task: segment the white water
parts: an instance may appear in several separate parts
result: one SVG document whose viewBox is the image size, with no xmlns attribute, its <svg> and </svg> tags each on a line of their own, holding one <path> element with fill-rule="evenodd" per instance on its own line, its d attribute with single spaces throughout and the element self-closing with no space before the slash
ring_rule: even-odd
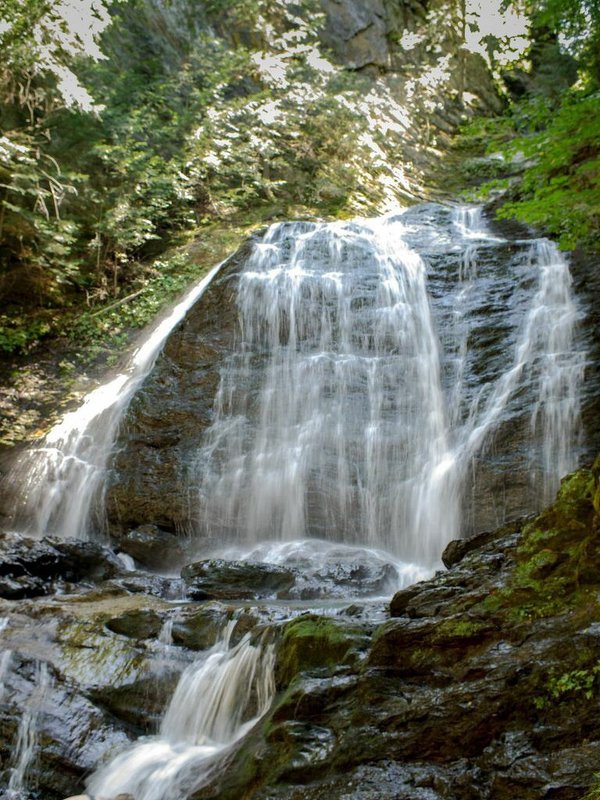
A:
<svg viewBox="0 0 600 800">
<path fill-rule="evenodd" d="M 200 659 L 185 670 L 167 710 L 158 736 L 144 738 L 92 775 L 87 784 L 87 790 L 92 795 L 110 800 L 122 793 L 132 795 L 137 800 L 182 800 L 206 782 L 226 754 L 256 723 L 269 707 L 275 690 L 273 673 L 274 657 L 273 645 L 261 642 L 253 644 L 248 634 L 233 648 L 229 645 L 235 623 L 233 619 L 228 625 L 222 639 Z"/>
<path fill-rule="evenodd" d="M 440 546 L 457 529 L 457 494 L 439 472 L 449 455 L 447 413 L 441 384 L 439 347 L 431 316 L 423 260 L 401 241 L 402 224 L 383 221 L 307 226 L 301 223 L 272 227 L 241 275 L 238 297 L 241 322 L 241 347 L 223 374 L 216 401 L 216 419 L 198 460 L 202 473 L 201 492 L 206 530 L 217 537 L 236 531 L 241 541 L 253 544 L 265 539 L 300 540 L 312 535 L 399 552 L 407 559 L 424 564 L 439 556 Z M 243 393 L 238 388 L 249 382 L 257 355 L 266 361 L 262 384 Z"/>
<path fill-rule="evenodd" d="M 220 263 L 189 292 L 153 330 L 143 344 L 133 355 L 127 369 L 87 395 L 78 409 L 67 414 L 46 436 L 41 446 L 25 452 L 15 466 L 10 480 L 19 487 L 20 494 L 13 518 L 13 527 L 34 536 L 52 534 L 84 538 L 90 534 L 90 519 L 91 513 L 103 490 L 108 460 L 112 452 L 122 417 L 135 393 L 151 370 L 162 347 L 172 329 L 182 320 L 189 309 L 201 296 L 219 269 Z M 102 528 L 101 521 L 95 527 Z"/>
<path fill-rule="evenodd" d="M 8 649 L 3 649 L 0 655 L 0 703 L 3 699 L 6 692 L 6 688 L 5 683 L 6 677 L 10 670 L 12 658 L 12 651 Z M 0 618 L 0 634 L 8 627 L 9 619 L 5 617 Z"/>
<path fill-rule="evenodd" d="M 476 453 L 490 434 L 510 400 L 520 387 L 524 373 L 528 370 L 535 386 L 535 399 L 531 419 L 532 428 L 541 425 L 544 473 L 542 486 L 543 500 L 548 501 L 554 496 L 561 477 L 576 466 L 574 447 L 579 419 L 579 388 L 585 364 L 584 352 L 574 349 L 574 333 L 579 314 L 569 292 L 571 280 L 567 264 L 554 245 L 546 240 L 536 240 L 532 243 L 529 255 L 529 266 L 536 270 L 538 285 L 515 348 L 512 366 L 501 377 L 492 390 L 480 414 L 472 417 L 460 449 L 461 459 L 468 459 Z"/>
<path fill-rule="evenodd" d="M 38 744 L 39 728 L 39 716 L 44 713 L 46 698 L 51 685 L 51 681 L 46 663 L 39 663 L 37 669 L 33 692 L 28 700 L 19 725 L 17 739 L 12 760 L 13 765 L 8 785 L 7 798 L 11 800 L 24 800 L 29 796 L 26 792 L 27 774 L 35 755 Z"/>
<path fill-rule="evenodd" d="M 409 213 L 391 218 L 326 224 L 290 223 L 273 225 L 244 267 L 239 280 L 240 343 L 222 370 L 213 421 L 197 459 L 197 475 L 202 541 L 248 549 L 264 541 L 302 542 L 314 538 L 390 552 L 411 571 L 434 567 L 446 542 L 461 533 L 461 510 L 470 463 L 484 452 L 501 424 L 506 424 L 516 397 L 526 392 L 536 444 L 531 450 L 531 471 L 539 498 L 550 499 L 564 473 L 575 467 L 583 354 L 577 351 L 574 337 L 578 312 L 571 295 L 568 265 L 553 245 L 544 240 L 518 244 L 527 262 L 496 278 L 501 285 L 517 285 L 500 325 L 511 332 L 500 361 L 482 381 L 473 370 L 474 311 L 479 298 L 494 294 L 493 277 L 481 274 L 486 252 L 507 243 L 489 232 L 478 207 L 460 207 L 443 220 L 424 217 L 411 223 Z M 152 366 L 168 334 L 209 284 L 218 266 L 156 328 L 125 371 L 87 396 L 82 406 L 49 432 L 41 448 L 25 453 L 10 480 L 23 487 L 14 526 L 30 533 L 86 536 L 102 529 L 102 519 L 91 520 L 91 512 L 101 513 L 104 482 L 122 415 Z M 434 272 L 429 253 L 436 249 L 448 259 Z M 458 268 L 453 279 L 447 270 L 458 252 Z M 443 281 L 443 290 L 434 297 L 432 282 Z"/>
<path fill-rule="evenodd" d="M 468 402 L 465 384 L 472 322 L 469 309 L 477 292 L 486 291 L 486 283 L 477 279 L 480 250 L 506 242 L 487 231 L 479 208 L 458 208 L 453 217 L 461 254 L 456 287 L 442 298 L 450 308 L 451 331 L 444 339 L 451 352 L 444 353 L 429 293 L 426 263 L 406 242 L 410 231 L 402 216 L 348 223 L 274 225 L 256 248 L 240 277 L 237 300 L 241 327 L 239 349 L 224 366 L 215 405 L 215 418 L 198 458 L 202 535 L 246 549 L 264 541 L 301 542 L 310 537 L 381 549 L 398 555 L 405 563 L 430 567 L 436 563 L 446 542 L 460 534 L 461 503 L 468 466 L 492 436 L 521 390 L 531 392 L 532 424 L 543 428 L 544 492 L 553 493 L 561 476 L 576 465 L 573 448 L 578 424 L 578 387 L 582 377 L 583 354 L 574 350 L 574 332 L 578 314 L 569 292 L 569 267 L 554 246 L 544 240 L 520 244 L 527 254 L 523 282 L 538 282 L 521 312 L 523 320 L 504 370 L 492 383 L 482 383 Z M 444 384 L 443 369 L 452 360 L 451 379 Z M 455 233 L 446 246 L 456 247 Z"/>
</svg>

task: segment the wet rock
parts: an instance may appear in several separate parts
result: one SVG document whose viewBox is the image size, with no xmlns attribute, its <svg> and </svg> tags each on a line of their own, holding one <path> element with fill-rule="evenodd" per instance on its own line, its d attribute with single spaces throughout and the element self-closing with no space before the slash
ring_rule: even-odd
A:
<svg viewBox="0 0 600 800">
<path fill-rule="evenodd" d="M 462 561 L 468 555 L 511 533 L 521 530 L 526 523 L 532 519 L 531 515 L 528 517 L 522 517 L 515 521 L 509 523 L 501 528 L 482 532 L 468 538 L 450 541 L 442 553 L 442 560 L 445 566 L 449 569 Z"/>
<path fill-rule="evenodd" d="M 107 627 L 114 632 L 132 638 L 141 640 L 158 638 L 160 632 L 163 625 L 162 619 L 155 611 L 148 609 L 134 609 L 119 616 L 111 619 L 106 623 Z"/>
<path fill-rule="evenodd" d="M 15 578 L 4 576 L 0 577 L 0 597 L 12 600 L 16 600 L 34 597 L 47 594 L 51 589 L 48 583 L 41 578 L 25 575 Z"/>
<path fill-rule="evenodd" d="M 288 591 L 295 583 L 295 574 L 286 568 L 271 564 L 255 562 L 228 561 L 220 559 L 208 559 L 185 566 L 181 574 L 188 587 L 188 595 L 194 600 L 213 599 L 227 600 L 242 599 L 254 599 L 275 596 L 279 593 Z"/>
<path fill-rule="evenodd" d="M 403 615 L 407 610 L 412 600 L 420 594 L 421 590 L 420 585 L 416 584 L 399 591 L 395 593 L 390 604 L 390 613 L 393 617 Z"/>
<path fill-rule="evenodd" d="M 119 540 L 119 546 L 122 551 L 135 559 L 139 564 L 154 569 L 165 570 L 181 565 L 185 558 L 185 550 L 177 536 L 170 532 L 162 529 L 155 525 L 147 524 L 139 527 L 131 531 L 125 536 Z"/>
<path fill-rule="evenodd" d="M 398 616 L 378 627 L 370 641 L 366 661 L 346 659 L 342 643 L 355 621 L 311 616 L 298 618 L 285 626 L 278 654 L 278 682 L 285 689 L 262 725 L 242 745 L 225 775 L 215 780 L 211 789 L 222 800 L 238 799 L 251 784 L 254 800 L 397 800 L 401 797 L 422 800 L 541 800 L 552 797 L 579 800 L 593 782 L 600 750 L 600 727 L 598 723 L 597 643 L 600 619 L 597 603 L 600 581 L 597 559 L 600 520 L 592 505 L 600 476 L 584 469 L 564 480 L 555 504 L 517 530 L 510 526 L 481 539 L 452 568 L 397 594 L 393 607 Z M 595 566 L 594 584 L 584 584 L 579 578 L 587 563 Z"/>
<path fill-rule="evenodd" d="M 123 566 L 113 552 L 108 548 L 96 543 L 71 539 L 61 539 L 47 537 L 41 540 L 37 540 L 14 533 L 1 533 L 0 538 L 0 596 L 15 599 L 37 596 L 50 593 L 53 589 L 52 583 L 57 581 L 78 582 L 85 581 L 98 582 L 117 576 L 123 572 Z"/>
<path fill-rule="evenodd" d="M 174 670 L 172 665 L 165 665 L 165 670 L 145 676 L 141 675 L 134 680 L 119 686 L 106 685 L 89 689 L 89 696 L 97 705 L 118 719 L 135 728 L 139 733 L 152 734 L 158 730 L 165 710 L 179 680 L 181 667 Z"/>
<path fill-rule="evenodd" d="M 307 613 L 284 625 L 283 636 L 277 652 L 276 679 L 279 685 L 286 686 L 301 672 L 319 670 L 334 671 L 347 665 L 354 664 L 358 661 L 360 649 L 366 647 L 366 639 L 363 632 L 360 628 Z"/>
<path fill-rule="evenodd" d="M 58 800 L 83 788 L 83 777 L 109 752 L 127 747 L 129 736 L 96 706 L 49 664 L 26 658 L 13 651 L 10 666 L 3 676 L 4 695 L 0 710 L 0 756 L 3 765 L 13 766 L 19 727 L 24 717 L 24 711 L 28 711 L 35 723 L 32 741 L 33 751 L 26 775 L 27 787 L 36 786 L 36 796 L 49 800 Z M 44 689 L 41 684 L 41 668 L 48 670 Z"/>
<path fill-rule="evenodd" d="M 127 573 L 125 577 L 111 581 L 115 588 L 123 590 L 127 592 L 138 594 L 146 594 L 168 600 L 180 600 L 184 598 L 185 594 L 185 583 L 179 578 L 172 578 L 149 574 L 136 572 L 135 574 Z"/>
<path fill-rule="evenodd" d="M 341 559 L 337 562 L 334 555 L 329 555 L 327 563 L 308 575 L 300 571 L 293 588 L 287 592 L 287 596 L 304 600 L 341 597 L 364 597 L 382 595 L 398 584 L 398 574 L 394 564 L 357 560 Z"/>
<path fill-rule="evenodd" d="M 216 643 L 229 615 L 227 608 L 219 604 L 208 604 L 203 607 L 190 613 L 185 612 L 173 621 L 171 633 L 174 643 L 195 651 L 200 651 L 208 649 Z"/>
</svg>

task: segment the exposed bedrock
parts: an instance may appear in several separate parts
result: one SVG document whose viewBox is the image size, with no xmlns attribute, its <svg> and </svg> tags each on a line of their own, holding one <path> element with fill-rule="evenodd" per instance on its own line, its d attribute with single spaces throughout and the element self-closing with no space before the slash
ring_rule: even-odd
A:
<svg viewBox="0 0 600 800">
<path fill-rule="evenodd" d="M 106 494 L 106 509 L 111 535 L 121 548 L 147 567 L 171 569 L 183 563 L 190 540 L 195 547 L 223 543 L 194 539 L 202 513 L 198 492 L 198 458 L 206 430 L 214 420 L 214 402 L 224 364 L 239 343 L 239 312 L 235 298 L 240 271 L 254 244 L 250 240 L 230 259 L 208 290 L 171 335 L 155 367 L 133 401 L 122 426 Z M 544 504 L 540 492 L 539 440 L 531 439 L 532 388 L 524 371 L 524 390 L 519 390 L 470 463 L 464 483 L 462 534 L 485 531 L 538 509 Z M 482 386 L 486 391 L 511 364 L 515 343 L 535 285 L 530 279 L 514 300 L 512 270 L 526 259 L 528 243 L 523 240 L 523 230 L 501 230 L 516 240 L 485 247 L 478 252 L 477 274 L 482 282 L 482 294 L 472 296 L 465 402 L 467 408 Z M 600 448 L 598 398 L 600 394 L 599 354 L 596 299 L 599 289 L 594 271 L 581 255 L 572 260 L 573 283 L 579 308 L 585 315 L 579 328 L 577 347 L 585 349 L 587 365 L 581 391 L 583 432 L 577 452 L 583 461 Z M 454 249 L 442 249 L 408 239 L 429 264 L 428 289 L 440 332 L 442 350 L 452 347 L 453 328 L 445 329 L 451 308 L 449 304 L 463 256 Z M 445 223 L 448 210 L 432 205 L 412 208 L 405 217 L 416 226 Z M 451 379 L 452 359 L 444 367 Z M 258 375 L 259 362 L 251 366 Z"/>
</svg>

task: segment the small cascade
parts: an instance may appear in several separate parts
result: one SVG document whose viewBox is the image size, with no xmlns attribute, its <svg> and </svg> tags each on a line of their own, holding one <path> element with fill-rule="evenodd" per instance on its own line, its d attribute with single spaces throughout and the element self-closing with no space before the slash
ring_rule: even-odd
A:
<svg viewBox="0 0 600 800">
<path fill-rule="evenodd" d="M 104 486 L 107 463 L 112 452 L 121 419 L 133 396 L 151 370 L 169 333 L 182 320 L 189 309 L 201 296 L 219 269 L 220 263 L 187 294 L 153 330 L 145 341 L 135 352 L 126 370 L 87 395 L 79 408 L 65 415 L 61 422 L 52 428 L 39 447 L 26 451 L 14 466 L 8 491 L 15 496 L 11 527 L 36 537 L 49 534 L 87 538 L 91 528 L 103 531 L 103 513 L 99 502 Z M 95 511 L 98 518 L 90 520 Z"/>
<path fill-rule="evenodd" d="M 531 327 L 535 330 L 538 346 L 537 376 L 538 394 L 532 413 L 532 428 L 539 428 L 542 445 L 542 497 L 544 504 L 551 502 L 561 478 L 576 466 L 575 447 L 577 439 L 580 410 L 578 389 L 583 379 L 585 364 L 585 354 L 575 348 L 575 327 L 581 317 L 570 293 L 571 277 L 566 262 L 553 243 L 540 239 L 533 245 L 532 260 L 539 264 L 540 274 L 539 286 L 531 313 Z"/>
<path fill-rule="evenodd" d="M 6 692 L 6 688 L 5 683 L 6 677 L 10 670 L 13 654 L 11 650 L 4 650 L 0 656 L 0 703 L 3 700 Z"/>
<path fill-rule="evenodd" d="M 173 630 L 174 618 L 170 616 L 165 622 L 161 628 L 159 633 L 158 640 L 161 644 L 167 647 L 171 646 L 173 643 L 172 628 Z"/>
<path fill-rule="evenodd" d="M 571 280 L 567 264 L 554 245 L 546 240 L 534 240 L 529 247 L 528 267 L 537 272 L 537 288 L 515 347 L 512 365 L 501 376 L 488 396 L 480 414 L 471 416 L 471 424 L 466 426 L 466 435 L 462 444 L 462 459 L 468 459 L 478 451 L 492 432 L 513 396 L 521 386 L 525 374 L 533 389 L 531 423 L 533 427 L 541 427 L 544 474 L 543 479 L 544 502 L 549 501 L 557 489 L 560 478 L 576 466 L 574 445 L 579 418 L 579 385 L 583 377 L 585 354 L 574 347 L 575 325 L 580 316 L 570 295 L 569 288 Z"/>
<path fill-rule="evenodd" d="M 51 680 L 46 663 L 38 663 L 36 672 L 34 689 L 26 705 L 19 725 L 17 739 L 12 761 L 13 764 L 9 781 L 7 794 L 8 800 L 26 800 L 29 796 L 26 790 L 27 774 L 35 755 L 38 744 L 39 724 L 39 718 L 43 714 L 47 695 L 51 686 Z"/>
<path fill-rule="evenodd" d="M 0 704 L 3 700 L 6 692 L 5 680 L 10 669 L 13 655 L 12 651 L 8 649 L 3 649 L 0 655 Z M 8 627 L 9 619 L 5 617 L 0 618 L 0 634 Z"/>
<path fill-rule="evenodd" d="M 229 622 L 221 639 L 214 647 L 184 671 L 166 712 L 158 735 L 143 739 L 92 775 L 87 784 L 89 794 L 111 800 L 121 794 L 130 794 L 137 800 L 182 800 L 205 783 L 225 755 L 256 723 L 268 709 L 274 694 L 274 646 L 263 641 L 254 643 L 248 633 L 236 646 L 231 647 L 231 638 L 236 622 L 234 618 Z"/>
</svg>

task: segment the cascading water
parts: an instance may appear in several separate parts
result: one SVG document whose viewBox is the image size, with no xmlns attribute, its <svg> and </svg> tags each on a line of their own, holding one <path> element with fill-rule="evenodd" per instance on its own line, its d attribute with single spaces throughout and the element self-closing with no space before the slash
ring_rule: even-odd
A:
<svg viewBox="0 0 600 800">
<path fill-rule="evenodd" d="M 266 539 L 302 539 L 308 535 L 382 547 L 422 563 L 439 556 L 439 546 L 456 530 L 458 509 L 455 488 L 437 478 L 436 472 L 448 457 L 448 424 L 441 381 L 439 346 L 430 311 L 424 262 L 398 237 L 398 228 L 383 221 L 346 224 L 273 226 L 241 274 L 238 295 L 241 323 L 241 346 L 224 370 L 216 402 L 216 418 L 199 459 L 203 474 L 201 488 L 205 527 L 229 537 L 234 530 L 244 542 Z M 257 384 L 255 364 L 261 357 L 266 361 Z"/>
<path fill-rule="evenodd" d="M 195 473 L 185 501 L 199 492 L 198 512 L 190 511 L 190 525 L 197 520 L 199 551 L 209 542 L 246 551 L 264 540 L 295 541 L 314 538 L 391 552 L 398 559 L 428 568 L 437 563 L 445 542 L 464 531 L 465 501 L 473 462 L 492 449 L 500 432 L 522 426 L 523 406 L 528 405 L 530 443 L 527 468 L 532 477 L 527 510 L 553 493 L 561 476 L 575 465 L 579 409 L 578 395 L 584 361 L 574 338 L 578 311 L 571 297 L 568 265 L 553 245 L 543 240 L 509 242 L 488 232 L 479 208 L 424 206 L 393 217 L 350 222 L 276 224 L 256 246 L 237 276 L 238 348 L 223 362 L 212 422 L 195 457 Z M 50 432 L 41 448 L 25 453 L 10 479 L 21 491 L 14 527 L 36 534 L 85 535 L 102 527 L 90 524 L 90 510 L 98 507 L 120 422 L 133 395 L 149 373 L 168 334 L 208 286 L 216 267 L 155 331 L 135 356 L 129 369 L 88 396 L 81 407 Z M 493 255 L 501 250 L 504 259 L 499 269 Z"/>
<path fill-rule="evenodd" d="M 219 548 L 226 558 L 273 562 L 297 572 L 296 598 L 338 599 L 362 581 L 368 587 L 359 596 L 388 595 L 397 587 L 424 578 L 438 562 L 445 542 L 460 534 L 472 462 L 493 450 L 494 438 L 519 430 L 534 491 L 538 497 L 551 495 L 563 474 L 576 465 L 579 393 L 585 359 L 576 341 L 577 307 L 571 296 L 568 265 L 553 245 L 544 240 L 509 242 L 489 233 L 479 208 L 440 209 L 437 205 L 382 219 L 331 223 L 285 223 L 272 226 L 236 275 L 225 276 L 236 288 L 239 327 L 237 347 L 222 361 L 213 417 L 194 456 L 195 471 L 189 494 L 200 501 L 198 551 Z M 182 800 L 205 784 L 269 707 L 274 694 L 274 645 L 248 635 L 232 647 L 233 619 L 219 642 L 184 671 L 156 736 L 142 738 L 89 777 L 88 792 L 100 799 L 129 795 L 138 800 Z M 130 369 L 93 393 L 47 437 L 43 447 L 21 459 L 26 489 L 17 517 L 30 532 L 86 535 L 93 501 L 101 494 L 121 419 L 135 391 L 149 373 L 168 334 L 207 287 L 217 267 L 155 331 L 134 358 Z M 22 719 L 8 794 L 20 798 L 36 748 L 37 722 L 49 684 L 49 671 L 40 664 L 35 691 Z M 176 616 L 168 614 L 154 647 L 167 664 L 179 646 L 174 640 Z M 0 693 L 12 659 L 8 650 L 0 659 Z M 501 269 L 494 254 L 502 250 Z M 293 611 L 279 610 L 279 620 Z"/>
<path fill-rule="evenodd" d="M 263 641 L 254 643 L 248 634 L 234 647 L 229 646 L 236 622 L 233 618 L 228 624 L 220 641 L 200 659 L 185 670 L 165 714 L 159 735 L 143 739 L 91 776 L 86 787 L 93 796 L 111 798 L 130 793 L 137 800 L 182 800 L 205 783 L 221 760 L 231 749 L 256 723 L 269 708 L 275 689 L 273 673 L 274 661 L 274 646 Z"/>
<path fill-rule="evenodd" d="M 101 504 L 97 503 L 104 487 L 107 463 L 111 455 L 121 419 L 131 399 L 151 369 L 168 335 L 202 294 L 220 267 L 220 263 L 185 295 L 183 300 L 175 306 L 168 316 L 157 325 L 143 344 L 134 354 L 126 370 L 87 395 L 79 408 L 69 413 L 46 435 L 41 446 L 25 452 L 11 470 L 10 483 L 17 491 L 12 516 L 11 527 L 35 536 L 50 534 L 86 538 L 90 532 L 90 516 L 94 509 L 102 516 Z M 102 531 L 102 522 L 97 522 L 93 529 Z"/>
<path fill-rule="evenodd" d="M 13 756 L 13 764 L 8 785 L 7 796 L 8 800 L 26 800 L 30 794 L 25 790 L 27 772 L 35 755 L 38 739 L 38 718 L 44 711 L 45 700 L 51 685 L 51 680 L 46 663 L 39 663 L 37 669 L 33 691 L 24 710 L 19 726 L 15 750 Z"/>
<path fill-rule="evenodd" d="M 405 215 L 380 220 L 329 224 L 291 223 L 272 226 L 241 272 L 236 296 L 240 319 L 240 346 L 223 367 L 214 416 L 198 459 L 203 536 L 250 545 L 265 540 L 301 540 L 308 536 L 379 547 L 418 564 L 434 565 L 446 541 L 460 534 L 461 498 L 469 463 L 509 415 L 516 393 L 529 392 L 534 424 L 543 428 L 544 484 L 553 493 L 561 476 L 575 465 L 572 445 L 578 420 L 578 384 L 582 376 L 583 356 L 574 349 L 575 306 L 569 294 L 569 268 L 554 246 L 544 240 L 521 244 L 507 274 L 496 277 L 503 293 L 494 303 L 512 303 L 513 322 L 503 324 L 509 333 L 493 380 L 481 385 L 469 346 L 490 308 L 477 309 L 477 294 L 488 291 L 490 274 L 477 275 L 481 252 L 507 242 L 488 233 L 478 208 L 458 208 L 449 225 L 425 230 L 407 223 Z M 447 256 L 458 251 L 458 270 L 452 283 Z M 444 282 L 438 297 L 431 294 L 427 278 Z M 441 272 L 435 272 L 434 255 L 441 252 L 446 257 Z"/>
</svg>

